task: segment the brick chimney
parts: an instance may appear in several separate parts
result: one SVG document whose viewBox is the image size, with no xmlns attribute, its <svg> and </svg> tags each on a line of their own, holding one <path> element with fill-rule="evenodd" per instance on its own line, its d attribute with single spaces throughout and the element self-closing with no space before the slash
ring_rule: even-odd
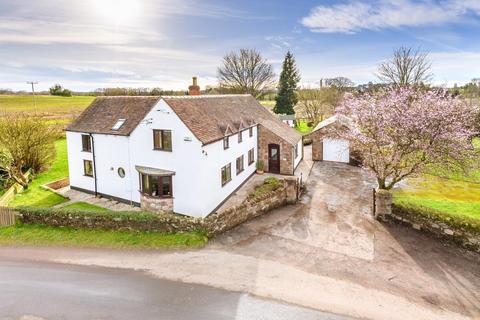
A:
<svg viewBox="0 0 480 320">
<path fill-rule="evenodd" d="M 197 83 L 197 77 L 194 77 L 192 78 L 193 82 L 191 86 L 190 85 L 188 89 L 189 91 L 189 95 L 192 96 L 196 96 L 200 95 L 200 88 Z"/>
</svg>

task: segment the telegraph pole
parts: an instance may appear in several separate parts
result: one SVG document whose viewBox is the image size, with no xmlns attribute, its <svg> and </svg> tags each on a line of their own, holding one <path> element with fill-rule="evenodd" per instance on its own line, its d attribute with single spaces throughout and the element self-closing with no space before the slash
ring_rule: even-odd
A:
<svg viewBox="0 0 480 320">
<path fill-rule="evenodd" d="M 33 102 L 34 106 L 35 114 L 37 114 L 37 109 L 35 95 L 34 85 L 39 83 L 37 82 L 31 81 L 27 81 L 27 84 L 30 84 L 32 89 Z"/>
</svg>

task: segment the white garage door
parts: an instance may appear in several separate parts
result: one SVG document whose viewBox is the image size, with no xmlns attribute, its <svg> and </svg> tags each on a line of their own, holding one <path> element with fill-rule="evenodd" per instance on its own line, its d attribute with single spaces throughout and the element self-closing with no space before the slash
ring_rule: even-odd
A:
<svg viewBox="0 0 480 320">
<path fill-rule="evenodd" d="M 328 138 L 323 138 L 323 161 L 331 161 L 349 163 L 349 145 L 348 141 Z"/>
</svg>

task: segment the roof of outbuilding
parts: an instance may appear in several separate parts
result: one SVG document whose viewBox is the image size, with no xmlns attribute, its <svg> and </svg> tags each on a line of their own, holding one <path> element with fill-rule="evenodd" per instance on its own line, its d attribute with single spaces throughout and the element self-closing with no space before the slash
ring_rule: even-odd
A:
<svg viewBox="0 0 480 320">
<path fill-rule="evenodd" d="M 206 95 L 200 96 L 162 97 L 165 101 L 203 144 L 207 144 L 223 138 L 224 136 L 236 133 L 255 124 L 260 124 L 294 146 L 301 139 L 301 135 L 287 125 L 281 122 L 277 117 L 273 115 L 254 98 L 250 95 Z"/>
<path fill-rule="evenodd" d="M 87 109 L 72 123 L 67 127 L 67 131 L 128 136 L 138 125 L 155 105 L 158 101 L 160 97 L 146 96 L 117 96 L 113 97 L 97 97 Z M 125 119 L 125 121 L 118 130 L 112 130 L 113 126 L 121 119 Z"/>
<path fill-rule="evenodd" d="M 311 133 L 315 132 L 331 125 L 335 123 L 338 123 L 348 128 L 352 128 L 352 122 L 350 118 L 341 114 L 335 114 L 335 115 L 328 118 L 317 124 L 317 126 L 313 129 Z"/>
</svg>

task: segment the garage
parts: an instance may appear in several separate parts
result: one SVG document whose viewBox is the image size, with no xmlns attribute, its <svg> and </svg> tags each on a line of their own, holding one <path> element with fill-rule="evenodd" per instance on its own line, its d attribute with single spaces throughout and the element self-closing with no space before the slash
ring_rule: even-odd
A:
<svg viewBox="0 0 480 320">
<path fill-rule="evenodd" d="M 326 161 L 348 163 L 350 162 L 350 148 L 349 141 L 339 138 L 337 134 L 343 130 L 349 130 L 350 126 L 350 121 L 347 117 L 339 115 L 335 115 L 319 123 L 307 137 L 312 140 L 312 160 L 317 161 Z"/>
<path fill-rule="evenodd" d="M 349 142 L 344 140 L 329 138 L 323 138 L 323 161 L 329 161 L 349 163 Z"/>
</svg>

